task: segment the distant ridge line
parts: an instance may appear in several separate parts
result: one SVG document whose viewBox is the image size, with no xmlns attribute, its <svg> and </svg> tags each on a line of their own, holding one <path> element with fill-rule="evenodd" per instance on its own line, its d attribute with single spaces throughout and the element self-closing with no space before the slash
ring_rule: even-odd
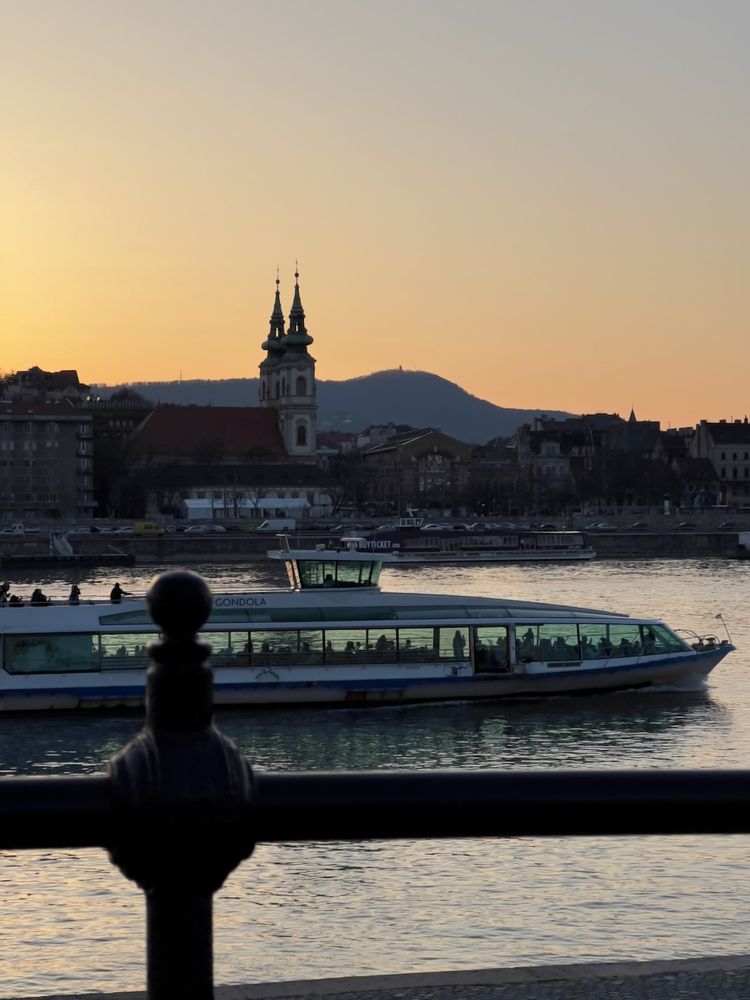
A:
<svg viewBox="0 0 750 1000">
<path fill-rule="evenodd" d="M 511 437 L 522 423 L 528 423 L 541 414 L 556 418 L 565 418 L 574 414 L 545 408 L 508 408 L 499 406 L 469 393 L 454 382 L 432 373 L 395 368 L 342 380 L 317 380 L 318 426 L 320 431 L 360 431 L 371 425 L 398 424 L 420 427 L 430 426 L 467 443 L 482 444 L 497 437 Z M 94 391 L 106 396 L 123 387 L 137 391 L 150 400 L 161 403 L 254 407 L 258 405 L 258 378 L 239 378 L 235 379 L 137 382 L 111 386 L 91 386 Z"/>
</svg>

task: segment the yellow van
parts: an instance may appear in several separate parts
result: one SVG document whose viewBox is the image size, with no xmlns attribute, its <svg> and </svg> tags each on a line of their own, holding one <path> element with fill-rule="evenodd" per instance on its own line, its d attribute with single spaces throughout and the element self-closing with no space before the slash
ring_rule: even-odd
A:
<svg viewBox="0 0 750 1000">
<path fill-rule="evenodd" d="M 165 529 L 153 522 L 147 521 L 135 521 L 133 525 L 133 533 L 136 535 L 146 535 L 159 536 L 165 534 Z"/>
</svg>

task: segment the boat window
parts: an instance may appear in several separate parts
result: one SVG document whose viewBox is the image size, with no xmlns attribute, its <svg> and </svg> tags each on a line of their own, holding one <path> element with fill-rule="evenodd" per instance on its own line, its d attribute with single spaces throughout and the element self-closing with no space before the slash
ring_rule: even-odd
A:
<svg viewBox="0 0 750 1000">
<path fill-rule="evenodd" d="M 244 622 L 251 619 L 251 614 L 247 609 L 235 607 L 224 609 L 214 607 L 211 611 L 208 620 L 209 623 L 234 622 Z"/>
<path fill-rule="evenodd" d="M 586 623 L 579 626 L 581 658 L 585 660 L 609 657 L 611 650 L 608 634 L 608 626 L 604 624 Z"/>
<path fill-rule="evenodd" d="M 557 622 L 552 624 L 534 625 L 517 624 L 516 628 L 517 644 L 517 658 L 522 662 L 538 661 L 552 663 L 580 662 L 581 655 L 576 624 Z"/>
<path fill-rule="evenodd" d="M 398 628 L 398 650 L 400 662 L 424 662 L 434 660 L 436 655 L 434 644 L 436 631 L 432 628 Z"/>
<path fill-rule="evenodd" d="M 466 609 L 462 607 L 454 607 L 443 605 L 438 606 L 419 606 L 397 607 L 394 609 L 396 618 L 415 620 L 427 618 L 431 619 L 436 618 L 445 617 L 447 611 L 452 618 L 461 617 L 468 617 L 468 613 Z"/>
<path fill-rule="evenodd" d="M 295 630 L 271 631 L 259 630 L 251 633 L 251 661 L 253 665 L 290 665 L 298 662 L 299 633 Z"/>
<path fill-rule="evenodd" d="M 144 624 L 149 625 L 153 624 L 153 620 L 145 610 L 139 610 L 100 615 L 99 620 L 101 625 L 108 625 L 115 624 L 119 625 L 126 624 Z"/>
<path fill-rule="evenodd" d="M 470 660 L 469 631 L 467 627 L 445 627 L 439 629 L 439 659 L 444 660 L 466 661 Z"/>
<path fill-rule="evenodd" d="M 629 624 L 615 624 L 609 626 L 609 641 L 611 648 L 611 657 L 617 657 L 638 656 L 642 651 L 640 629 L 639 625 Z"/>
<path fill-rule="evenodd" d="M 297 565 L 301 588 L 312 588 L 375 586 L 378 581 L 382 564 L 381 560 L 361 560 L 339 561 L 323 560 L 299 560 Z"/>
<path fill-rule="evenodd" d="M 103 670 L 116 670 L 145 669 L 148 665 L 149 659 L 147 651 L 147 647 L 150 643 L 158 641 L 160 637 L 158 633 L 121 633 L 101 636 L 101 666 Z"/>
<path fill-rule="evenodd" d="M 347 629 L 325 630 L 325 662 L 336 664 L 349 663 L 356 659 L 364 660 L 367 649 L 367 629 Z"/>
<path fill-rule="evenodd" d="M 681 652 L 688 648 L 687 644 L 664 625 L 641 625 L 641 632 L 644 655 L 662 654 L 670 652 Z"/>
<path fill-rule="evenodd" d="M 248 613 L 248 617 L 251 622 L 296 622 L 319 621 L 322 616 L 321 609 L 309 607 L 302 608 L 291 606 L 279 608 L 266 608 Z M 237 616 L 241 622 L 243 616 Z"/>
<path fill-rule="evenodd" d="M 478 671 L 495 670 L 507 670 L 509 666 L 508 651 L 508 629 L 504 626 L 479 626 L 474 629 L 475 664 Z"/>
<path fill-rule="evenodd" d="M 389 608 L 367 607 L 336 607 L 321 609 L 318 618 L 327 621 L 373 620 L 386 620 L 396 617 Z"/>
<path fill-rule="evenodd" d="M 318 629 L 305 629 L 299 631 L 299 648 L 298 661 L 301 665 L 312 664 L 320 664 L 324 662 L 324 655 L 323 632 Z"/>
<path fill-rule="evenodd" d="M 4 640 L 4 665 L 7 672 L 13 674 L 35 674 L 50 673 L 91 672 L 99 670 L 99 636 L 92 634 L 46 634 L 42 635 L 7 635 Z"/>
<path fill-rule="evenodd" d="M 370 662 L 392 662 L 396 660 L 397 633 L 396 629 L 383 629 L 377 628 L 367 630 L 367 657 Z"/>
<path fill-rule="evenodd" d="M 508 609 L 503 607 L 491 607 L 471 607 L 466 609 L 466 613 L 473 618 L 491 618 L 500 617 L 505 618 L 509 617 Z"/>
<path fill-rule="evenodd" d="M 247 631 L 233 631 L 231 632 L 201 632 L 199 637 L 201 641 L 209 644 L 212 648 L 211 663 L 214 667 L 237 666 L 246 666 L 249 662 L 249 637 Z"/>
</svg>

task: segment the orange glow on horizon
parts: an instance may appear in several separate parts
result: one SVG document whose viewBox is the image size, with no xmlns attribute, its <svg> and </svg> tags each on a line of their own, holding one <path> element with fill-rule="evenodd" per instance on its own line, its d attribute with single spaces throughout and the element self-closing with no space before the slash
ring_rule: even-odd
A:
<svg viewBox="0 0 750 1000">
<path fill-rule="evenodd" d="M 478 3 L 471 16 L 459 3 L 418 0 L 406 10 L 332 0 L 275 9 L 227 0 L 215 13 L 199 5 L 134 2 L 126 8 L 42 5 L 9 7 L 3 12 L 4 57 L 0 80 L 7 102 L 0 184 L 0 321 L 2 370 L 76 368 L 83 382 L 106 384 L 178 379 L 255 377 L 272 307 L 276 264 L 280 263 L 284 314 L 292 304 L 294 257 L 300 258 L 300 285 L 319 379 L 342 379 L 394 367 L 431 371 L 500 406 L 577 412 L 614 411 L 677 426 L 746 415 L 749 305 L 744 271 L 750 212 L 745 183 L 750 150 L 744 119 L 750 82 L 743 48 L 750 12 L 727 9 L 720 21 L 698 9 L 690 23 L 642 4 L 606 11 L 574 0 L 572 13 L 550 7 L 544 23 L 523 6 Z"/>
</svg>

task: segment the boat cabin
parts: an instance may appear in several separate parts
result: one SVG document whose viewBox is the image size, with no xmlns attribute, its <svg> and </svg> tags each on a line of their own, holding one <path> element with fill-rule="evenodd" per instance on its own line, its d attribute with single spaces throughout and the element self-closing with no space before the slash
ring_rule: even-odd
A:
<svg viewBox="0 0 750 1000">
<path fill-rule="evenodd" d="M 345 548 L 328 549 L 321 546 L 313 550 L 296 550 L 285 548 L 268 552 L 268 557 L 285 562 L 290 584 L 295 591 L 304 591 L 333 588 L 378 588 L 382 564 L 389 557 L 379 554 L 376 558 L 370 553 L 357 551 L 357 538 L 345 538 L 340 541 Z"/>
</svg>

